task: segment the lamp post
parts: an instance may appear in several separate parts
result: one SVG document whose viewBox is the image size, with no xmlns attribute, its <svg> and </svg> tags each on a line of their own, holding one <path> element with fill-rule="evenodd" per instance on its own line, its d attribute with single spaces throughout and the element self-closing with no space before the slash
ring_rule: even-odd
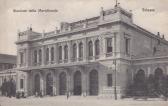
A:
<svg viewBox="0 0 168 106">
<path fill-rule="evenodd" d="M 114 86 L 114 92 L 115 100 L 117 100 L 117 95 L 116 84 L 117 82 L 116 77 L 117 77 L 116 73 L 117 75 L 116 70 L 116 60 L 117 59 L 113 60 L 114 68 L 114 81 L 115 79 Z"/>
</svg>

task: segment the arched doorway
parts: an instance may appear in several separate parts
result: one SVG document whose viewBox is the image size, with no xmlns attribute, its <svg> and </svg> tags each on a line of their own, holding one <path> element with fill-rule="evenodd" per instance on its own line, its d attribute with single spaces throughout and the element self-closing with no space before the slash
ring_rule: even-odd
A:
<svg viewBox="0 0 168 106">
<path fill-rule="evenodd" d="M 64 72 L 60 73 L 59 78 L 59 94 L 61 95 L 65 95 L 67 90 L 67 81 L 66 74 L 67 73 Z"/>
<path fill-rule="evenodd" d="M 98 95 L 98 89 L 99 91 L 98 86 L 99 85 L 98 78 L 98 71 L 96 70 L 92 70 L 89 74 L 89 78 L 90 82 L 89 80 L 89 85 L 90 91 L 89 89 L 90 95 Z"/>
<path fill-rule="evenodd" d="M 51 74 L 52 73 L 48 73 L 46 77 L 46 95 L 52 95 L 53 93 L 53 78 Z"/>
<path fill-rule="evenodd" d="M 80 71 L 76 71 L 74 75 L 74 95 L 81 95 L 82 91 L 81 78 L 81 72 Z"/>
<path fill-rule="evenodd" d="M 35 95 L 36 93 L 39 94 L 40 94 L 40 75 L 38 74 L 36 74 L 34 80 L 35 78 L 34 83 L 34 87 L 35 87 L 34 91 Z"/>
<path fill-rule="evenodd" d="M 163 76 L 163 72 L 162 69 L 158 68 L 156 69 L 154 74 L 156 74 L 154 76 L 159 79 L 160 78 Z"/>
<path fill-rule="evenodd" d="M 157 95 L 159 95 L 163 93 L 162 90 L 163 92 L 164 81 L 164 77 L 162 69 L 158 68 L 155 70 L 154 77 L 154 86 L 155 90 L 157 93 Z"/>
<path fill-rule="evenodd" d="M 134 85 L 133 86 L 134 96 L 143 96 L 147 94 L 147 84 L 144 70 L 140 69 L 136 74 L 134 78 Z"/>
</svg>

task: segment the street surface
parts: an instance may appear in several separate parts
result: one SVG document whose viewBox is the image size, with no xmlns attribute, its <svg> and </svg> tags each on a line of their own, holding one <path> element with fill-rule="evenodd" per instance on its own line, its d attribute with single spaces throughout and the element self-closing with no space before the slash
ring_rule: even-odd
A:
<svg viewBox="0 0 168 106">
<path fill-rule="evenodd" d="M 160 99 L 148 99 L 147 101 L 143 100 L 134 100 L 130 98 L 130 99 L 115 100 L 108 98 L 89 97 L 81 97 L 73 96 L 68 99 L 67 100 L 66 96 L 57 96 L 53 97 L 45 97 L 41 98 L 37 97 L 31 97 L 19 99 L 13 98 L 15 97 L 10 98 L 4 97 L 0 97 L 0 106 L 168 106 L 168 101 L 164 101 Z"/>
</svg>

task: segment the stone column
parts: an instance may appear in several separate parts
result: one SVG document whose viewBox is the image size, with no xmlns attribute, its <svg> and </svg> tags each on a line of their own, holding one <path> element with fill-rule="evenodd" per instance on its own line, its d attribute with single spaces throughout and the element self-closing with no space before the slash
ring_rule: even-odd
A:
<svg viewBox="0 0 168 106">
<path fill-rule="evenodd" d="M 147 71 L 146 77 L 150 77 L 149 76 L 151 72 L 151 68 L 149 67 L 148 66 Z"/>
<path fill-rule="evenodd" d="M 41 72 L 40 75 L 40 90 L 43 96 L 44 95 L 46 94 L 46 89 L 45 84 L 46 86 L 45 81 L 45 77 L 44 72 Z M 44 71 L 44 70 L 43 69 L 43 71 Z"/>
<path fill-rule="evenodd" d="M 59 73 L 58 72 L 54 75 L 56 75 L 55 86 L 56 84 L 56 95 L 59 95 Z M 56 69 L 56 71 L 57 71 L 57 70 Z"/>
<path fill-rule="evenodd" d="M 58 64 L 58 53 L 59 55 L 58 50 L 59 52 L 58 48 L 58 44 L 56 44 L 55 47 L 55 52 L 54 56 L 55 54 L 55 59 L 54 59 L 56 64 Z"/>
<path fill-rule="evenodd" d="M 27 67 L 30 66 L 31 56 L 30 51 L 30 47 L 28 45 L 26 52 L 26 65 Z"/>
<path fill-rule="evenodd" d="M 112 49 L 113 55 L 114 57 L 116 54 L 116 36 L 115 33 L 112 39 L 112 43 L 113 51 Z"/>
<path fill-rule="evenodd" d="M 53 75 L 53 96 L 56 96 L 57 95 L 56 90 L 57 90 L 56 81 L 57 80 L 56 77 L 56 71 L 54 69 L 52 73 L 53 73 L 52 77 Z"/>
<path fill-rule="evenodd" d="M 46 56 L 45 51 L 45 46 L 43 46 L 42 49 L 42 64 L 44 67 L 45 64 L 45 59 L 46 61 L 45 56 L 46 58 L 45 54 Z"/>
<path fill-rule="evenodd" d="M 39 61 L 39 50 L 37 48 L 37 64 L 38 66 L 40 62 Z"/>
<path fill-rule="evenodd" d="M 60 45 L 62 46 L 62 63 L 64 63 L 64 57 L 65 53 L 64 48 L 65 45 L 64 44 Z"/>
<path fill-rule="evenodd" d="M 83 60 L 86 61 L 88 56 L 87 44 L 87 40 L 86 37 L 83 41 Z"/>
<path fill-rule="evenodd" d="M 93 60 L 95 60 L 95 53 L 96 55 L 95 46 L 95 39 L 92 40 L 93 48 Z"/>
<path fill-rule="evenodd" d="M 77 48 L 76 54 L 77 52 L 77 61 L 79 61 L 79 42 L 77 40 L 76 44 Z"/>
<path fill-rule="evenodd" d="M 70 70 L 66 70 L 67 72 L 67 91 L 69 91 L 69 93 L 72 93 L 73 89 L 72 86 L 73 88 L 72 80 L 73 82 L 72 75 L 72 71 Z"/>
<path fill-rule="evenodd" d="M 23 66 L 25 67 L 27 63 L 27 59 L 26 61 L 27 57 L 26 59 L 27 55 L 26 57 L 27 50 L 25 48 L 23 51 Z"/>
<path fill-rule="evenodd" d="M 51 47 L 48 47 L 49 51 L 49 61 L 48 61 L 50 65 L 51 63 Z"/>
<path fill-rule="evenodd" d="M 105 58 L 106 57 L 107 49 L 107 38 L 104 38 L 103 41 L 103 46 L 104 50 L 103 48 L 103 53 L 102 57 Z"/>
<path fill-rule="evenodd" d="M 69 41 L 68 44 L 68 62 L 71 62 L 71 49 L 72 51 L 71 45 L 71 41 Z"/>
<path fill-rule="evenodd" d="M 86 70 L 82 70 L 82 95 L 85 96 L 87 95 L 87 78 L 88 80 Z"/>
</svg>

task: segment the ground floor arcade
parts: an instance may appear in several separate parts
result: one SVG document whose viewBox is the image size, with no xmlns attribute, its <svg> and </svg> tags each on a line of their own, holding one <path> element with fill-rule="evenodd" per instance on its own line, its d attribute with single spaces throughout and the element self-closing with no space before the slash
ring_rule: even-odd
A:
<svg viewBox="0 0 168 106">
<path fill-rule="evenodd" d="M 106 90 L 112 96 L 114 96 L 114 71 L 107 69 L 103 68 L 99 65 L 93 65 L 89 66 L 76 66 L 55 68 L 51 68 L 41 69 L 31 70 L 27 72 L 27 89 L 25 89 L 28 95 L 34 95 L 38 94 L 45 95 L 54 95 L 52 96 L 61 95 L 67 95 L 67 93 L 71 95 L 86 96 L 90 95 L 97 96 L 101 94 L 102 94 L 103 90 Z"/>
</svg>

